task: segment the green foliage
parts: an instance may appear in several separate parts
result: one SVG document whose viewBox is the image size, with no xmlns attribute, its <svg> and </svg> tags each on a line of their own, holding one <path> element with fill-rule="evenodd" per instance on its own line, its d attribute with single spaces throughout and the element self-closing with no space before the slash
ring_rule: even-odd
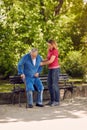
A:
<svg viewBox="0 0 87 130">
<path fill-rule="evenodd" d="M 47 44 L 46 42 L 50 39 L 54 39 L 57 41 L 60 54 L 60 61 L 62 62 L 69 51 L 71 51 L 74 49 L 78 50 L 82 50 L 85 42 L 87 41 L 85 39 L 87 35 L 87 12 L 87 4 L 83 5 L 83 0 L 76 0 L 78 1 L 72 0 L 61 1 L 55 0 L 5 0 L 1 0 L 0 3 L 0 55 L 1 53 L 0 60 L 0 66 L 1 70 L 0 71 L 0 75 L 8 76 L 11 74 L 17 73 L 17 65 L 18 61 L 22 55 L 26 53 L 33 47 L 37 47 L 39 51 L 43 58 L 46 58 L 47 50 Z"/>
<path fill-rule="evenodd" d="M 62 64 L 63 69 L 67 72 L 65 73 L 68 73 L 70 76 L 75 77 L 83 77 L 84 75 L 85 70 L 84 65 L 82 61 L 82 54 L 78 51 L 70 51 L 67 55 L 65 59 Z"/>
</svg>

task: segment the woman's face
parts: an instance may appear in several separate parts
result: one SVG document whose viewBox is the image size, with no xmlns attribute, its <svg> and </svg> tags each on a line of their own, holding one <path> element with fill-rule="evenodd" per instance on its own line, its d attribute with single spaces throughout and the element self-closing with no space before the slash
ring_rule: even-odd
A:
<svg viewBox="0 0 87 130">
<path fill-rule="evenodd" d="M 48 42 L 48 47 L 50 50 L 53 49 L 53 45 L 49 43 Z"/>
</svg>

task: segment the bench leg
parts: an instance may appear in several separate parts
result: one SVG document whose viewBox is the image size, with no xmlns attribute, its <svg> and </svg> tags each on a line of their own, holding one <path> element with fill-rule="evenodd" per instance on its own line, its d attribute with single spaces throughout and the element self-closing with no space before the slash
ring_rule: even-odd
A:
<svg viewBox="0 0 87 130">
<path fill-rule="evenodd" d="M 24 107 L 28 108 L 27 97 L 26 91 L 25 89 L 25 94 L 26 102 L 26 106 Z"/>
<path fill-rule="evenodd" d="M 15 98 L 17 94 L 18 96 L 18 101 L 20 108 L 21 106 L 21 92 L 17 93 L 12 93 L 12 104 L 16 105 L 15 104 L 15 99 L 17 98 Z"/>
<path fill-rule="evenodd" d="M 15 104 L 15 93 L 12 93 L 12 104 L 16 105 Z"/>
<path fill-rule="evenodd" d="M 21 98 L 22 92 L 19 92 L 19 97 L 18 101 L 19 103 L 19 107 L 21 107 Z M 27 98 L 26 91 L 23 93 L 25 93 L 26 101 L 26 109 L 27 107 Z"/>
<path fill-rule="evenodd" d="M 18 96 L 18 102 L 20 108 L 21 106 L 21 98 L 22 92 L 18 92 L 18 93 L 13 92 L 11 96 L 11 103 L 15 105 L 16 95 Z M 25 91 L 26 103 L 26 109 L 27 107 L 27 98 L 26 91 Z"/>
<path fill-rule="evenodd" d="M 73 88 L 69 88 L 64 90 L 63 100 L 64 100 L 67 92 L 69 91 L 71 93 L 71 97 L 73 93 Z"/>
<path fill-rule="evenodd" d="M 65 97 L 67 90 L 64 90 L 63 101 L 65 98 Z"/>
<path fill-rule="evenodd" d="M 21 107 L 21 93 L 20 91 L 18 95 L 19 97 L 18 101 L 19 103 L 19 107 Z"/>
</svg>

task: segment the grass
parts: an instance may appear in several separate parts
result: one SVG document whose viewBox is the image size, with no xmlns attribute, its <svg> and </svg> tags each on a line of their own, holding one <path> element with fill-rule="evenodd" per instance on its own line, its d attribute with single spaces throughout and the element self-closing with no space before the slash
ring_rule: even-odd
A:
<svg viewBox="0 0 87 130">
<path fill-rule="evenodd" d="M 9 80 L 0 80 L 0 93 L 3 92 L 11 92 L 12 88 L 13 90 L 13 85 L 9 83 Z M 24 85 L 20 85 L 23 87 L 24 87 Z"/>
<path fill-rule="evenodd" d="M 13 87 L 9 82 L 8 80 L 0 80 L 0 92 L 10 92 L 11 91 Z"/>
<path fill-rule="evenodd" d="M 83 79 L 81 78 L 70 78 L 69 81 L 74 82 L 82 83 L 83 81 Z"/>
<path fill-rule="evenodd" d="M 12 88 L 13 90 L 13 85 L 9 83 L 9 80 L 0 80 L 0 92 L 11 92 Z M 77 85 L 77 86 L 82 83 L 83 79 L 81 79 L 77 78 L 79 79 L 74 78 L 76 79 L 71 79 L 68 81 L 76 83 L 74 84 Z M 23 87 L 24 87 L 24 85 L 20 85 Z"/>
</svg>

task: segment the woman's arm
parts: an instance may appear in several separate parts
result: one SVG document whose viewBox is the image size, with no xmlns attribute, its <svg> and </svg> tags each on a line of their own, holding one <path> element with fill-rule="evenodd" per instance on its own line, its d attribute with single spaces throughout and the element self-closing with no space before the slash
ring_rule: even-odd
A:
<svg viewBox="0 0 87 130">
<path fill-rule="evenodd" d="M 44 62 L 48 61 L 48 59 L 43 59 L 42 62 Z"/>
<path fill-rule="evenodd" d="M 51 60 L 43 61 L 39 64 L 42 66 L 45 65 L 50 64 L 54 61 L 56 56 L 52 55 L 50 59 Z"/>
</svg>

